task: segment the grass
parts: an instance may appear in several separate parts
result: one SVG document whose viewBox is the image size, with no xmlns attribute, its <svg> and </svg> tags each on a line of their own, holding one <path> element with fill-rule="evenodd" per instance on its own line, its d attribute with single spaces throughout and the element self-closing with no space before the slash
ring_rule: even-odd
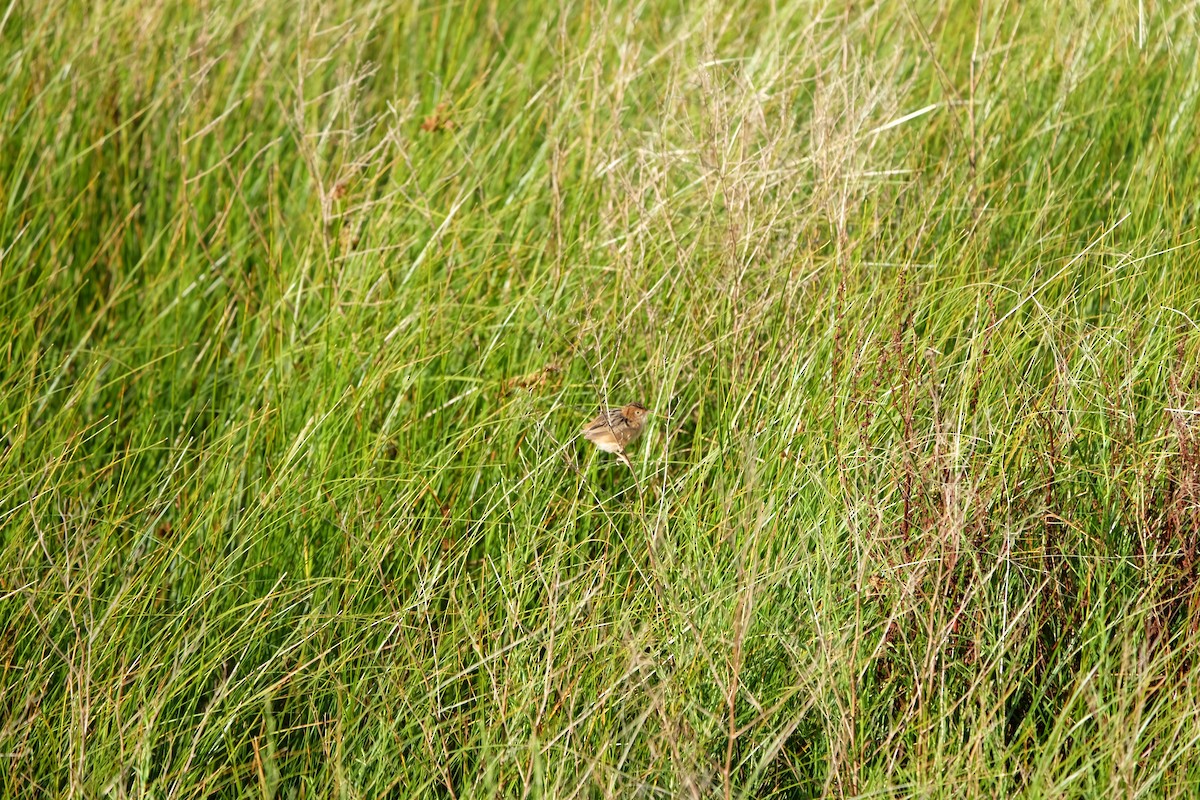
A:
<svg viewBox="0 0 1200 800">
<path fill-rule="evenodd" d="M 51 0 L 4 5 L 0 33 L 0 795 L 88 797 L 1190 797 L 1200 790 L 1200 552 L 1200 139 L 1200 44 L 1196 3 L 730 2 L 318 3 Z M 637 399 L 656 412 L 634 457 L 642 493 L 614 458 L 594 456 L 574 436 L 599 405 Z"/>
</svg>

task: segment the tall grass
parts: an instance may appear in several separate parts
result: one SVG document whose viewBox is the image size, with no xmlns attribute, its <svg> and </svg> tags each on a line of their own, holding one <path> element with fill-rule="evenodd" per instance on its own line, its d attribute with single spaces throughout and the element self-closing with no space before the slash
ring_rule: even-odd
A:
<svg viewBox="0 0 1200 800">
<path fill-rule="evenodd" d="M 1191 3 L 731 2 L 320 3 L 15 0 L 0 15 L 0 781 L 4 797 L 431 797 L 1191 796 L 1200 790 L 1200 686 L 1192 675 L 1200 649 L 1200 138 L 1200 6 Z M 656 412 L 635 458 L 639 480 L 574 437 L 596 406 L 637 399 Z"/>
</svg>

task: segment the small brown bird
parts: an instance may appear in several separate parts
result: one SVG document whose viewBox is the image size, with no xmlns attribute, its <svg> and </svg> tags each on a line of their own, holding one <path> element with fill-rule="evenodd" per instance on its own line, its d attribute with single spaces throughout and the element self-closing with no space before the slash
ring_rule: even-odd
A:
<svg viewBox="0 0 1200 800">
<path fill-rule="evenodd" d="M 616 409 L 607 409 L 603 411 L 583 428 L 582 435 L 603 451 L 615 454 L 620 461 L 633 470 L 632 466 L 625 452 L 625 447 L 635 442 L 643 433 L 645 420 L 649 410 L 642 404 L 635 402 Z"/>
</svg>

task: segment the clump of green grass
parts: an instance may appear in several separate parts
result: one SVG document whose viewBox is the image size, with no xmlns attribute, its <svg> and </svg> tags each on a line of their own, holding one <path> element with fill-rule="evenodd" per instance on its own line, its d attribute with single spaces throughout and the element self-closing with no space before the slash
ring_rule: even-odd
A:
<svg viewBox="0 0 1200 800">
<path fill-rule="evenodd" d="M 1197 6 L 1026 4 L 594 3 L 210 4 L 12 5 L 0 20 L 0 305 L 5 332 L 0 388 L 0 787 L 5 796 L 684 796 L 688 797 L 1193 795 L 1199 695 L 1191 676 L 1200 642 L 1200 319 Z M 636 400 L 656 411 L 636 457 L 642 493 L 615 461 L 595 459 L 574 437 L 597 407 Z"/>
</svg>

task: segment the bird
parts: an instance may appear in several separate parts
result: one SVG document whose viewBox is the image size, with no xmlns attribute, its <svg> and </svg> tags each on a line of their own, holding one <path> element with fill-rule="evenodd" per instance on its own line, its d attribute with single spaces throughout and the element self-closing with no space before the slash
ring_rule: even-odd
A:
<svg viewBox="0 0 1200 800">
<path fill-rule="evenodd" d="M 633 471 L 632 465 L 625 451 L 626 447 L 634 443 L 643 433 L 648 412 L 646 406 L 639 402 L 634 402 L 619 408 L 603 409 L 601 413 L 583 427 L 581 435 L 602 451 L 615 454 L 619 460 Z"/>
</svg>

